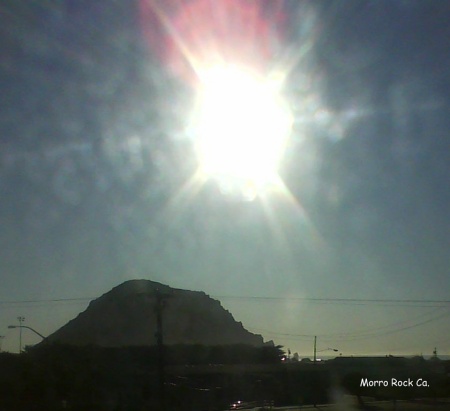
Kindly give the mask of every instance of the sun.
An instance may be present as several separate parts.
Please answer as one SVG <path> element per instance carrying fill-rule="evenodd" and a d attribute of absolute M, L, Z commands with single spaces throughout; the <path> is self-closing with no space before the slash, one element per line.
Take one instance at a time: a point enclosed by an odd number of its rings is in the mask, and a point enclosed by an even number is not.
<path fill-rule="evenodd" d="M 292 126 L 292 116 L 280 93 L 278 84 L 255 74 L 251 70 L 231 65 L 223 65 L 208 68 L 199 72 L 200 83 L 198 93 L 198 98 L 191 124 L 194 132 L 196 149 L 199 161 L 200 172 L 208 178 L 214 178 L 227 185 L 233 184 L 256 189 L 277 180 L 279 166 Z"/>

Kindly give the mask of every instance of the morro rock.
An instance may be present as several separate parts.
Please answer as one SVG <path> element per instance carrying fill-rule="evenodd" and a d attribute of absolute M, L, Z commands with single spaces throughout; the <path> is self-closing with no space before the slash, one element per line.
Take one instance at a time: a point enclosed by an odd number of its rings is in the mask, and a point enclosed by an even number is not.
<path fill-rule="evenodd" d="M 220 302 L 211 298 L 203 292 L 174 289 L 166 285 L 147 280 L 131 280 L 120 285 L 91 302 L 86 310 L 48 337 L 48 341 L 74 345 L 94 345 L 106 347 L 147 346 L 155 344 L 156 318 L 156 292 L 166 296 L 162 314 L 164 343 L 170 345 L 181 344 L 225 345 L 244 344 L 258 347 L 264 345 L 263 338 L 246 330 L 240 322 L 236 322 L 231 314 L 221 306 Z"/>

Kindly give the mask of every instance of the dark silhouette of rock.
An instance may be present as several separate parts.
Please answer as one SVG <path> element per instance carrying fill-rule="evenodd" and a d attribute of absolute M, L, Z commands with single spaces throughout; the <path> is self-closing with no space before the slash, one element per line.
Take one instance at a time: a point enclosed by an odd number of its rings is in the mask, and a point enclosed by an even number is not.
<path fill-rule="evenodd" d="M 90 303 L 87 309 L 54 333 L 48 337 L 48 341 L 74 345 L 96 345 L 106 347 L 139 346 L 155 345 L 156 319 L 155 309 L 157 292 L 167 297 L 163 311 L 163 329 L 164 343 L 168 345 L 181 344 L 221 345 L 244 344 L 258 347 L 265 345 L 262 337 L 246 330 L 240 322 L 236 322 L 231 314 L 221 306 L 220 302 L 211 298 L 203 292 L 175 289 L 163 284 L 147 280 L 131 280 L 120 285 Z M 274 345 L 270 342 L 265 344 Z"/>

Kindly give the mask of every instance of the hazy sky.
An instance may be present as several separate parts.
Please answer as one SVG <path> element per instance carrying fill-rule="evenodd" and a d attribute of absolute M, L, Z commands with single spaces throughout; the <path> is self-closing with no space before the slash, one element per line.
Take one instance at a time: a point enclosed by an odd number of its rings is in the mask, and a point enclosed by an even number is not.
<path fill-rule="evenodd" d="M 251 202 L 224 192 L 211 180 L 197 190 L 187 184 L 198 164 L 186 126 L 196 92 L 174 47 L 142 2 L 104 0 L 97 2 L 82 0 L 24 2 L 4 1 L 0 5 L 0 332 L 5 350 L 18 350 L 18 330 L 6 329 L 22 314 L 27 324 L 43 334 L 50 334 L 85 308 L 89 298 L 101 295 L 127 279 L 146 278 L 184 289 L 201 290 L 219 299 L 246 328 L 303 355 L 312 355 L 314 334 L 318 336 L 318 349 L 337 348 L 345 355 L 368 354 L 428 354 L 437 346 L 439 353 L 450 355 L 450 186 L 450 53 L 450 1 L 297 1 L 259 2 L 257 19 L 243 20 L 230 37 L 215 35 L 202 0 L 156 2 L 158 11 L 196 47 L 205 39 L 225 38 L 222 53 L 237 59 L 251 29 L 261 36 L 250 46 L 264 49 L 264 65 L 281 69 L 287 76 L 283 93 L 296 119 L 280 171 L 288 190 L 270 193 Z M 216 3 L 240 13 L 245 2 L 223 0 Z M 24 343 L 36 343 L 39 339 L 24 329 Z M 49 299 L 86 298 L 82 301 L 49 302 Z"/>

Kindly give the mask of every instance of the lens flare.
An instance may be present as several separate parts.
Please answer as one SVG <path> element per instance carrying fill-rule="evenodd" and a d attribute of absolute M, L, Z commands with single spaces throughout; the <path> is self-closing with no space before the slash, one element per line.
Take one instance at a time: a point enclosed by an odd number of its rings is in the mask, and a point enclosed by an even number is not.
<path fill-rule="evenodd" d="M 264 1 L 222 0 L 218 1 L 204 0 L 139 0 L 141 26 L 144 36 L 151 49 L 169 69 L 187 81 L 194 81 L 197 67 L 217 61 L 236 62 L 264 69 L 272 60 L 282 41 L 286 17 L 283 7 L 283 2 L 279 0 Z"/>

